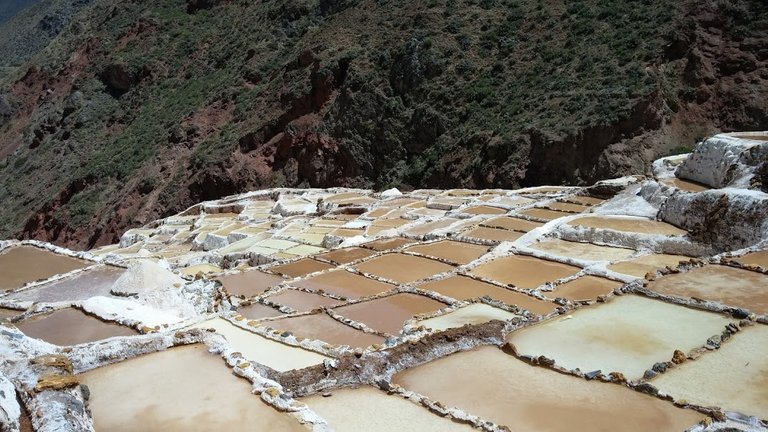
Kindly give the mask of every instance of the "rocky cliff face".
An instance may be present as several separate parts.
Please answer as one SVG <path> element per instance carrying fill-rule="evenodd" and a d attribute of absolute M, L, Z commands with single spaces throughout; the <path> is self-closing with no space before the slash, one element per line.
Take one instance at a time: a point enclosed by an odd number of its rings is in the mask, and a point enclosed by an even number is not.
<path fill-rule="evenodd" d="M 6 77 L 0 89 L 0 185 L 0 235 L 36 238 L 74 246 L 90 246 L 114 242 L 119 232 L 200 201 L 246 190 L 272 186 L 451 187 L 513 187 L 549 183 L 587 184 L 603 178 L 644 172 L 652 160 L 671 151 L 683 151 L 708 134 L 721 130 L 768 129 L 768 42 L 765 3 L 755 0 L 724 3 L 697 1 L 547 3 L 532 1 L 431 2 L 283 0 L 265 3 L 214 1 L 123 2 L 95 0 L 41 53 Z"/>

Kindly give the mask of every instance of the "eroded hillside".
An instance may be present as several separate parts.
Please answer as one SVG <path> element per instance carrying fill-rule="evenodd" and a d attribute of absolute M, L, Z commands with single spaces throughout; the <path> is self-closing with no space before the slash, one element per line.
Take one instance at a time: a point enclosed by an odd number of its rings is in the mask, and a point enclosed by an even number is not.
<path fill-rule="evenodd" d="M 547 183 L 585 184 L 604 177 L 644 172 L 650 162 L 716 130 L 768 128 L 766 5 L 758 0 L 731 2 L 691 1 L 475 1 L 435 0 L 430 2 L 299 0 L 244 2 L 214 0 L 134 1 L 96 0 L 43 51 L 4 80 L 0 100 L 0 237 L 21 236 L 81 247 L 115 242 L 122 230 L 180 210 L 195 202 L 262 187 L 442 187 L 514 187 Z"/>

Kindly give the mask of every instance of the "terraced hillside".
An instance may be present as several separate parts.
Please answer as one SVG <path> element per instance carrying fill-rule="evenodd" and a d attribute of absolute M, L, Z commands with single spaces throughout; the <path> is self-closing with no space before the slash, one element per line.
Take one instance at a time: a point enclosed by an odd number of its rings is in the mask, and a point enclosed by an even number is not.
<path fill-rule="evenodd" d="M 178 211 L 196 202 L 256 188 L 287 186 L 387 188 L 514 187 L 541 184 L 584 184 L 615 175 L 642 173 L 655 157 L 681 150 L 715 130 L 768 128 L 766 4 L 759 0 L 717 1 L 650 1 L 434 0 L 423 2 L 384 0 L 278 0 L 266 2 L 207 0 L 132 1 L 93 0 L 47 48 L 3 78 L 0 99 L 0 237 L 22 236 L 82 247 L 114 243 L 123 230 Z"/>

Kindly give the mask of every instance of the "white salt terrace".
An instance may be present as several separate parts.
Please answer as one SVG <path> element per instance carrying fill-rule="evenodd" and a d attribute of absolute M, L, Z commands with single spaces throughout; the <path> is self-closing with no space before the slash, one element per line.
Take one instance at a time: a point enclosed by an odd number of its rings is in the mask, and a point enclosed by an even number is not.
<path fill-rule="evenodd" d="M 340 189 L 279 189 L 253 192 L 203 203 L 175 215 L 126 232 L 118 244 L 80 253 L 33 241 L 0 242 L 0 386 L 8 379 L 40 430 L 55 430 L 62 416 L 73 424 L 93 422 L 98 430 L 418 430 L 611 431 L 687 430 L 714 432 L 726 426 L 710 408 L 735 412 L 727 424 L 745 430 L 768 431 L 768 352 L 767 253 L 764 243 L 727 247 L 709 244 L 700 231 L 670 224 L 659 206 L 664 199 L 694 199 L 705 186 L 666 174 L 660 180 L 627 178 L 609 181 L 595 188 L 547 186 L 515 190 L 416 190 L 411 192 Z M 116 279 L 132 264 L 142 262 L 153 268 L 145 281 L 117 287 Z M 646 394 L 634 386 L 647 381 L 677 402 Z M 86 404 L 88 410 L 57 411 L 62 398 Z M 32 359 L 42 354 L 62 354 L 64 359 L 51 366 Z M 54 377 L 70 383 L 40 392 Z M 658 187 L 652 200 L 637 191 L 643 189 Z M 87 402 L 74 379 L 91 389 Z M 69 376 L 67 361 L 72 363 L 76 377 Z M 0 416 L 8 412 L 0 396 Z M 680 156 L 678 169 L 691 160 Z M 707 416 L 712 424 L 695 426 Z"/>

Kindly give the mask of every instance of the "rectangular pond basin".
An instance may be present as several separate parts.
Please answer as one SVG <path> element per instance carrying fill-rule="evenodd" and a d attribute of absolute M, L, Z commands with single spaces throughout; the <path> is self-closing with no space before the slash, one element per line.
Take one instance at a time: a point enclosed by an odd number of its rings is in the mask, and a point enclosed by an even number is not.
<path fill-rule="evenodd" d="M 362 247 L 377 251 L 384 251 L 399 248 L 403 246 L 415 243 L 416 241 L 400 237 L 395 237 L 393 238 L 386 238 L 372 241 L 361 245 Z"/>
<path fill-rule="evenodd" d="M 552 202 L 554 203 L 547 204 L 547 208 L 553 210 L 570 213 L 581 213 L 590 209 L 589 206 L 573 203 L 563 202 Z"/>
<path fill-rule="evenodd" d="M 543 226 L 544 224 L 539 222 L 529 221 L 524 219 L 506 216 L 502 216 L 484 221 L 480 224 L 487 227 L 524 232 L 528 232 L 536 228 Z"/>
<path fill-rule="evenodd" d="M 656 292 L 681 297 L 692 297 L 719 302 L 726 305 L 746 309 L 759 315 L 768 314 L 768 275 L 748 270 L 719 265 L 709 265 L 681 273 L 667 275 L 649 283 L 648 288 Z"/>
<path fill-rule="evenodd" d="M 335 312 L 345 317 L 365 324 L 372 329 L 392 335 L 398 335 L 406 321 L 419 314 L 435 311 L 447 307 L 447 305 L 425 296 L 407 293 L 402 293 L 342 307 L 336 308 Z"/>
<path fill-rule="evenodd" d="M 49 278 L 55 275 L 65 273 L 91 265 L 92 263 L 65 255 L 61 255 L 33 246 L 17 246 L 6 249 L 0 253 L 0 292 L 18 288 L 27 283 Z"/>
<path fill-rule="evenodd" d="M 198 324 L 194 328 L 209 329 L 211 328 L 226 338 L 234 351 L 241 352 L 246 359 L 269 367 L 280 372 L 308 367 L 322 363 L 327 357 L 315 352 L 281 343 L 240 328 L 221 318 L 215 318 Z"/>
<path fill-rule="evenodd" d="M 635 251 L 631 249 L 603 246 L 589 243 L 576 242 L 553 238 L 530 244 L 529 247 L 538 250 L 561 256 L 578 259 L 598 261 L 614 261 L 626 259 L 633 255 Z"/>
<path fill-rule="evenodd" d="M 65 346 L 81 344 L 117 336 L 126 336 L 137 335 L 136 331 L 128 327 L 104 321 L 86 314 L 74 308 L 65 308 L 48 314 L 36 316 L 14 324 L 28 337 L 37 338 L 56 345 Z"/>
<path fill-rule="evenodd" d="M 375 251 L 357 247 L 352 247 L 350 248 L 338 249 L 318 255 L 319 258 L 323 258 L 338 264 L 345 264 L 365 258 L 375 254 Z"/>
<path fill-rule="evenodd" d="M 293 278 L 302 276 L 319 271 L 328 270 L 334 267 L 328 264 L 308 258 L 303 259 L 285 264 L 270 267 L 270 270 L 276 273 Z"/>
<path fill-rule="evenodd" d="M 500 258 L 483 264 L 475 268 L 470 273 L 516 287 L 533 289 L 547 282 L 552 282 L 578 273 L 582 269 L 574 266 L 528 256 L 518 255 L 513 255 Z"/>
<path fill-rule="evenodd" d="M 562 198 L 561 201 L 563 201 L 580 204 L 587 206 L 595 206 L 601 204 L 606 200 L 599 198 L 588 196 L 572 196 L 570 197 Z"/>
<path fill-rule="evenodd" d="M 443 218 L 438 220 L 416 225 L 406 231 L 407 234 L 417 236 L 423 236 L 431 233 L 436 230 L 442 229 L 447 227 L 454 223 L 459 221 L 459 219 L 449 218 Z"/>
<path fill-rule="evenodd" d="M 638 379 L 657 362 L 669 361 L 676 349 L 685 353 L 705 345 L 708 338 L 721 333 L 730 321 L 724 316 L 692 309 L 638 296 L 627 295 L 614 298 L 609 302 L 578 310 L 570 315 L 514 332 L 509 335 L 508 341 L 514 344 L 519 354 L 538 356 L 542 355 L 555 360 L 557 364 L 569 369 L 579 368 L 583 372 L 600 370 L 604 373 L 621 372 L 629 379 Z"/>
<path fill-rule="evenodd" d="M 452 328 L 461 327 L 468 324 L 480 324 L 495 320 L 506 321 L 514 318 L 518 316 L 510 312 L 481 303 L 474 303 L 461 308 L 447 314 L 419 321 L 418 324 L 434 330 L 440 331 Z"/>
<path fill-rule="evenodd" d="M 365 348 L 375 344 L 383 344 L 384 338 L 375 334 L 366 333 L 344 324 L 323 313 L 316 314 L 285 318 L 268 322 L 264 324 L 280 331 L 290 331 L 297 337 L 317 340 L 321 340 L 332 345 L 345 345 L 355 348 Z"/>
<path fill-rule="evenodd" d="M 223 275 L 217 278 L 217 279 L 223 286 L 226 291 L 230 294 L 247 298 L 261 294 L 270 288 L 279 284 L 285 280 L 281 277 L 276 275 L 266 273 L 256 270 L 247 270 L 242 272 Z"/>
<path fill-rule="evenodd" d="M 50 302 L 78 301 L 87 299 L 94 296 L 109 296 L 111 287 L 118 278 L 125 272 L 124 268 L 106 265 L 98 265 L 68 278 L 56 280 L 34 288 L 11 294 L 8 298 L 17 301 Z"/>
<path fill-rule="evenodd" d="M 349 299 L 353 299 L 370 296 L 392 290 L 395 286 L 359 275 L 342 269 L 338 269 L 297 281 L 291 284 L 294 286 L 318 291 L 322 291 L 338 295 Z"/>
<path fill-rule="evenodd" d="M 547 314 L 553 311 L 557 306 L 556 304 L 538 299 L 534 297 L 463 276 L 452 276 L 447 278 L 426 283 L 417 287 L 426 290 L 430 290 L 449 297 L 459 300 L 466 300 L 479 297 L 486 296 L 510 305 L 515 305 L 527 309 L 536 314 Z"/>
<path fill-rule="evenodd" d="M 688 361 L 654 378 L 651 383 L 662 391 L 680 399 L 703 406 L 717 406 L 730 411 L 736 411 L 746 415 L 755 416 L 763 420 L 768 420 L 768 326 L 758 324 L 743 330 L 730 338 L 718 350 L 706 353 L 694 361 Z"/>
<path fill-rule="evenodd" d="M 329 397 L 325 394 L 318 394 L 301 398 L 300 401 L 305 403 L 314 411 L 328 422 L 332 430 L 340 432 L 357 432 L 361 431 L 372 432 L 410 431 L 431 432 L 470 432 L 474 430 L 470 426 L 456 422 L 433 413 L 427 409 L 396 395 L 390 395 L 372 387 L 366 386 L 354 389 L 348 388 L 333 390 Z"/>
<path fill-rule="evenodd" d="M 427 244 L 411 246 L 405 250 L 422 254 L 432 257 L 441 258 L 452 262 L 456 264 L 466 264 L 478 258 L 488 252 L 489 248 L 488 246 L 479 245 L 449 240 L 445 240 Z"/>
<path fill-rule="evenodd" d="M 0 308 L 0 321 L 14 317 L 22 313 L 24 311 L 11 309 L 4 308 Z"/>
<path fill-rule="evenodd" d="M 687 192 L 700 192 L 705 191 L 711 189 L 709 186 L 688 180 L 681 179 L 674 177 L 676 178 L 666 179 L 661 182 L 665 184 Z"/>
<path fill-rule="evenodd" d="M 676 268 L 681 261 L 689 261 L 691 257 L 681 255 L 661 254 L 649 254 L 637 258 L 622 262 L 615 263 L 608 266 L 609 270 L 639 278 L 643 278 L 649 272 L 653 273 L 666 267 Z"/>
<path fill-rule="evenodd" d="M 286 289 L 276 294 L 270 295 L 264 299 L 265 301 L 289 307 L 298 312 L 305 312 L 322 307 L 331 307 L 343 303 L 343 301 L 324 296 L 317 294 L 302 291 L 294 289 Z"/>
<path fill-rule="evenodd" d="M 257 320 L 270 317 L 274 317 L 284 315 L 279 310 L 273 307 L 264 304 L 258 303 L 252 303 L 252 304 L 245 306 L 238 307 L 237 310 L 238 313 L 250 320 Z"/>
<path fill-rule="evenodd" d="M 572 213 L 553 210 L 542 208 L 530 208 L 518 212 L 519 214 L 529 216 L 538 219 L 549 221 L 557 219 L 561 217 L 572 216 Z"/>
<path fill-rule="evenodd" d="M 543 293 L 548 297 L 553 298 L 558 297 L 567 299 L 573 301 L 581 301 L 594 300 L 599 296 L 603 296 L 607 295 L 617 288 L 622 286 L 623 283 L 604 278 L 587 275 L 557 286 L 554 292 L 549 292 Z"/>
<path fill-rule="evenodd" d="M 90 389 L 89 407 L 92 413 L 96 430 L 120 432 L 139 431 L 200 431 L 223 430 L 278 431 L 307 431 L 294 417 L 276 410 L 251 393 L 251 383 L 234 375 L 218 355 L 209 353 L 205 345 L 196 344 L 187 346 L 177 347 L 127 360 L 80 374 L 78 379 Z"/>
<path fill-rule="evenodd" d="M 733 262 L 734 261 L 747 265 L 752 265 L 759 266 L 765 269 L 768 269 L 768 249 L 763 251 L 759 251 L 743 255 L 742 257 L 733 258 Z"/>
<path fill-rule="evenodd" d="M 521 237 L 523 233 L 517 231 L 479 226 L 469 230 L 461 234 L 461 237 L 484 240 L 499 243 L 505 241 L 514 241 Z"/>
<path fill-rule="evenodd" d="M 465 208 L 460 212 L 473 215 L 496 215 L 503 214 L 508 211 L 502 208 L 484 205 L 480 205 L 478 206 L 473 206 Z"/>
<path fill-rule="evenodd" d="M 393 381 L 405 388 L 422 394 L 449 407 L 455 407 L 518 432 L 614 432 L 683 431 L 701 421 L 705 416 L 694 411 L 679 409 L 672 404 L 618 385 L 585 380 L 540 367 L 534 367 L 503 352 L 496 347 L 486 346 L 470 351 L 454 354 L 402 372 L 394 376 Z"/>
<path fill-rule="evenodd" d="M 664 222 L 636 217 L 620 217 L 598 216 L 584 216 L 570 221 L 569 224 L 573 226 L 579 226 L 591 228 L 608 229 L 616 231 L 637 233 L 644 234 L 654 234 L 672 236 L 681 236 L 686 234 L 686 231 Z"/>
<path fill-rule="evenodd" d="M 408 283 L 434 275 L 453 270 L 452 266 L 438 261 L 420 257 L 396 253 L 392 253 L 379 256 L 370 260 L 356 265 L 357 269 L 363 272 L 379 276 L 400 283 Z"/>

